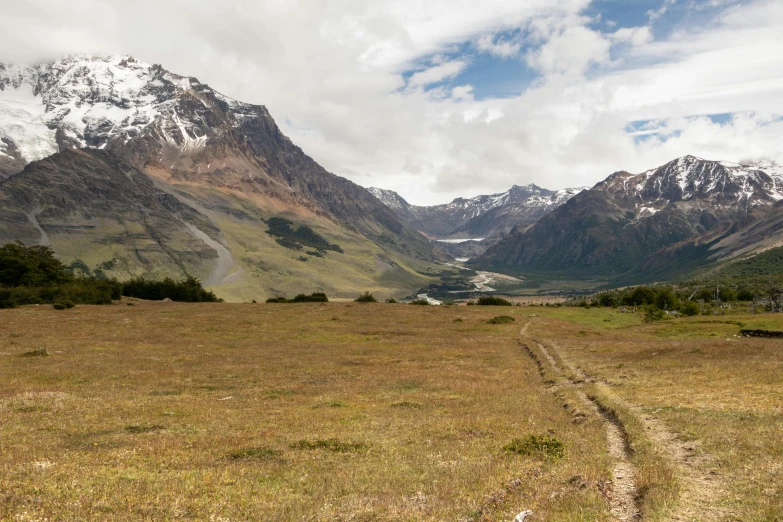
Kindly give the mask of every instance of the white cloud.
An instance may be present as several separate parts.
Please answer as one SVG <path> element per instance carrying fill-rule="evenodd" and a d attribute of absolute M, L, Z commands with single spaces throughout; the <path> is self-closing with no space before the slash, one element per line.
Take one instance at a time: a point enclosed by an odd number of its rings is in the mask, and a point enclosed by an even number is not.
<path fill-rule="evenodd" d="M 783 53 L 779 52 L 783 30 L 783 4 L 777 0 L 752 0 L 730 7 L 715 22 L 677 32 L 666 40 L 652 40 L 648 28 L 618 29 L 611 33 L 598 33 L 581 13 L 588 0 L 482 0 L 384 1 L 374 0 L 215 2 L 88 0 L 33 0 L 5 6 L 0 22 L 0 59 L 30 60 L 73 52 L 124 52 L 180 73 L 194 76 L 226 94 L 248 102 L 266 105 L 285 133 L 326 168 L 362 184 L 397 189 L 411 202 L 425 203 L 507 189 L 511 184 L 533 182 L 551 188 L 595 183 L 617 169 L 641 171 L 687 153 L 735 161 L 755 155 L 783 160 L 782 124 L 773 116 L 783 114 Z M 469 57 L 454 57 L 455 46 L 523 27 L 530 36 L 519 51 L 541 75 L 527 90 L 512 98 L 480 100 L 471 84 Z M 636 141 L 625 129 L 629 121 L 653 119 L 669 139 Z M 469 78 L 464 85 L 424 89 L 463 72 Z M 719 125 L 696 114 L 739 113 L 730 123 Z M 428 65 L 406 81 L 401 73 L 415 63 Z M 503 41 L 496 37 L 487 40 L 501 57 Z M 506 60 L 507 67 L 525 67 L 520 61 Z"/>
<path fill-rule="evenodd" d="M 537 50 L 530 53 L 527 58 L 528 64 L 546 74 L 556 73 L 567 74 L 581 74 L 592 64 L 606 63 L 609 59 L 611 44 L 603 35 L 584 26 L 579 25 L 566 28 L 561 32 L 554 34 Z"/>
<path fill-rule="evenodd" d="M 519 55 L 522 45 L 521 41 L 516 41 L 506 40 L 501 38 L 496 40 L 494 35 L 484 35 L 477 39 L 476 44 L 477 49 L 501 58 L 512 58 Z"/>
<path fill-rule="evenodd" d="M 464 60 L 451 60 L 415 73 L 409 79 L 408 85 L 414 87 L 419 87 L 437 83 L 449 78 L 456 76 L 468 66 L 468 62 Z"/>
<path fill-rule="evenodd" d="M 632 27 L 622 28 L 609 35 L 609 37 L 612 41 L 624 43 L 629 43 L 635 46 L 640 46 L 653 40 L 652 32 L 648 26 L 642 26 L 640 27 Z"/>

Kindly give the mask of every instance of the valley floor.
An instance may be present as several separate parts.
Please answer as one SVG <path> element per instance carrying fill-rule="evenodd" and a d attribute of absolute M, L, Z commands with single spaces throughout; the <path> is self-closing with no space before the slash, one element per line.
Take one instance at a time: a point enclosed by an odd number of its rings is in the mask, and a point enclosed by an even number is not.
<path fill-rule="evenodd" d="M 126 301 L 114 306 L 80 306 L 64 312 L 41 306 L 0 311 L 0 448 L 0 520 L 58 519 L 365 520 L 509 520 L 529 508 L 537 520 L 780 520 L 783 504 L 783 340 L 735 338 L 741 327 L 783 329 L 783 315 L 697 317 L 643 325 L 641 316 L 608 309 L 454 306 L 428 307 L 385 304 L 190 304 Z M 513 323 L 487 324 L 497 315 L 514 316 Z M 22 356 L 43 347 L 49 356 Z M 561 442 L 563 452 L 547 450 Z"/>

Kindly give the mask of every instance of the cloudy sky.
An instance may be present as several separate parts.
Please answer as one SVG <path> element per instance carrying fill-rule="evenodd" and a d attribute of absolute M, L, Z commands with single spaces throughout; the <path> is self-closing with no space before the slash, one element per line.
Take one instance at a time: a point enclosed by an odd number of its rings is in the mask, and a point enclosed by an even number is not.
<path fill-rule="evenodd" d="M 0 59 L 23 62 L 76 53 L 121 53 L 197 78 L 231 97 L 266 105 L 286 134 L 328 169 L 363 185 L 395 189 L 414 204 L 441 203 L 456 197 L 506 190 L 512 184 L 535 183 L 550 189 L 593 184 L 616 170 L 639 172 L 686 154 L 736 161 L 767 158 L 783 162 L 783 1 L 774 0 L 247 0 L 30 0 L 6 4 L 0 22 Z"/>

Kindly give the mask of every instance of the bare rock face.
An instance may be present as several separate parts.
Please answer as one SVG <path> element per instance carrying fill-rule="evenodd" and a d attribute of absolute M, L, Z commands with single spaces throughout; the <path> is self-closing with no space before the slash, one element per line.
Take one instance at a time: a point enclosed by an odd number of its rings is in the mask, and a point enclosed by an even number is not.
<path fill-rule="evenodd" d="M 731 250 L 732 240 L 725 242 L 728 237 L 760 221 L 771 219 L 783 198 L 783 169 L 771 163 L 762 165 L 741 165 L 686 156 L 640 174 L 617 172 L 591 189 L 580 193 L 530 227 L 519 226 L 475 262 L 478 266 L 575 276 L 616 278 L 629 277 L 634 280 L 651 280 L 695 268 L 709 260 L 714 253 L 711 248 L 723 241 L 724 254 Z"/>

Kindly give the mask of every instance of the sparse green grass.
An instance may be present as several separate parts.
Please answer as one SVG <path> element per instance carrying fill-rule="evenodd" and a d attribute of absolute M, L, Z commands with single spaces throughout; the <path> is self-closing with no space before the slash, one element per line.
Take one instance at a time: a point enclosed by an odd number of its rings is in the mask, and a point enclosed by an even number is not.
<path fill-rule="evenodd" d="M 523 306 L 503 309 L 518 322 L 491 326 L 485 323 L 500 311 L 491 307 L 401 307 L 378 303 L 305 303 L 292 307 L 276 305 L 190 304 L 136 301 L 136 306 L 80 306 L 65 314 L 40 306 L 0 311 L 0 448 L 0 519 L 85 519 L 308 520 L 510 520 L 523 509 L 533 509 L 542 520 L 609 520 L 598 486 L 606 482 L 610 468 L 599 420 L 577 424 L 543 383 L 533 362 L 514 342 L 527 311 Z M 503 446 L 530 433 L 546 433 L 563 443 L 564 458 L 555 459 L 504 452 Z M 44 361 L 17 356 L 40 345 L 53 354 Z"/>

